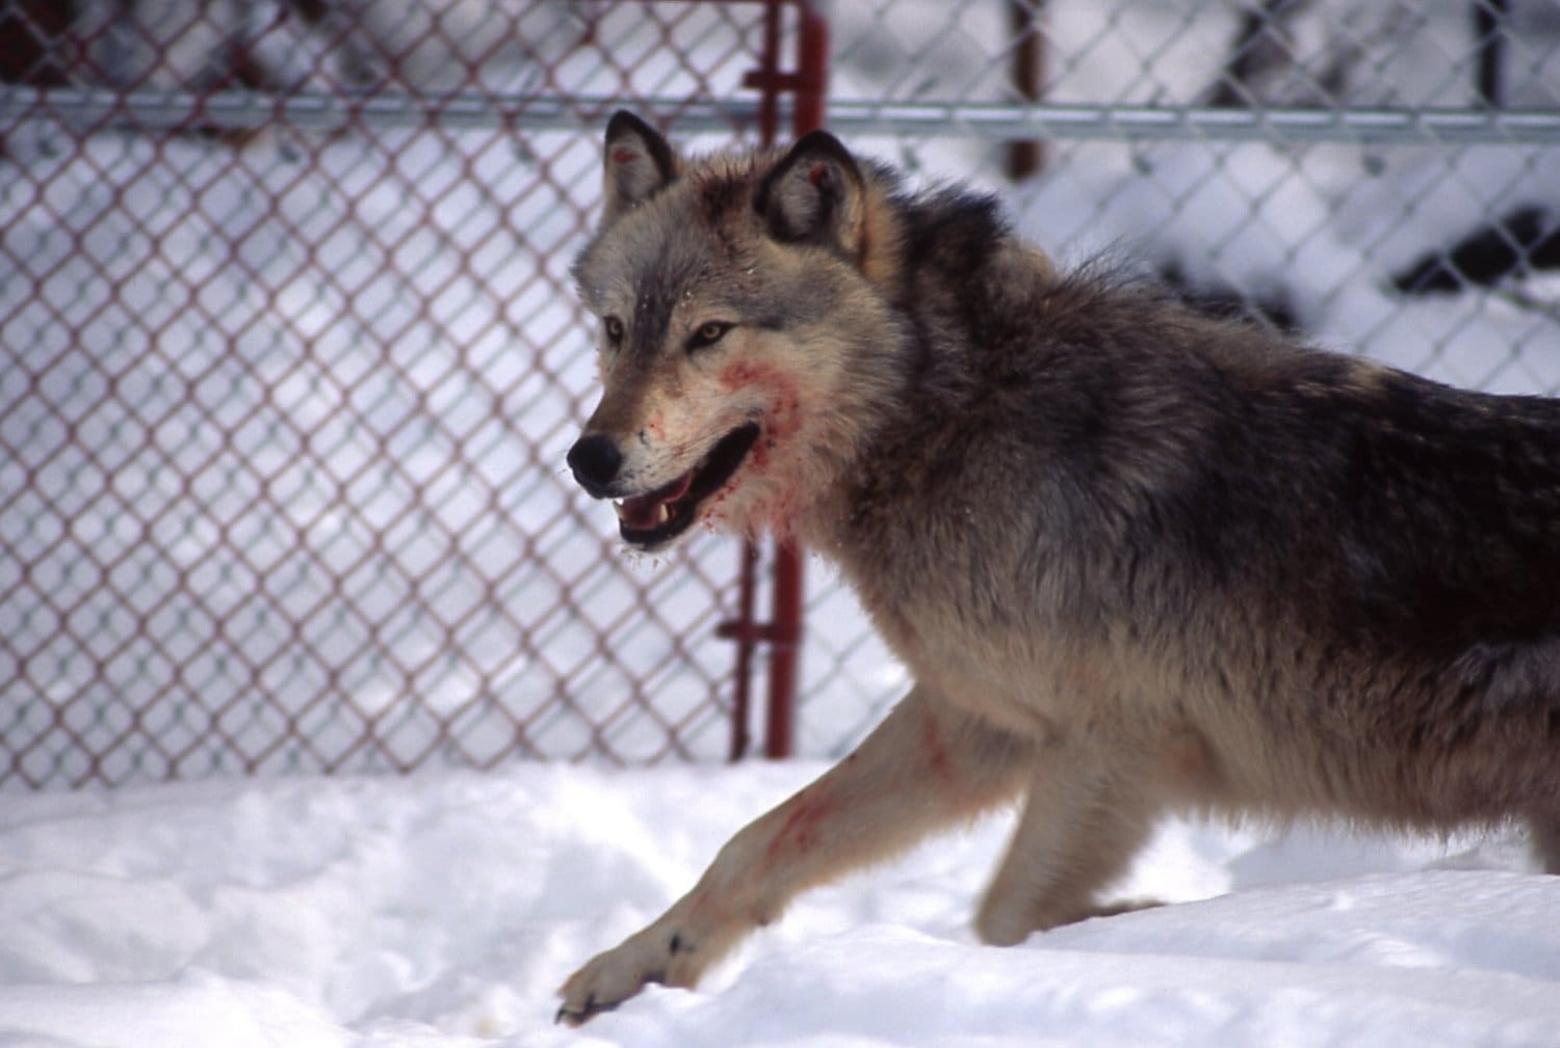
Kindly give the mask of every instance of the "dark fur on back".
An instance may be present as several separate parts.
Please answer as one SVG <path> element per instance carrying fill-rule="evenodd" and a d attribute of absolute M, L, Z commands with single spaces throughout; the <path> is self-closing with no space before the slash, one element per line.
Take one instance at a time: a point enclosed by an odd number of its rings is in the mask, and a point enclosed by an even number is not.
<path fill-rule="evenodd" d="M 899 197 L 907 230 L 902 293 L 914 334 L 907 402 L 861 458 L 895 464 L 891 475 L 865 470 L 850 498 L 850 550 L 901 568 L 858 572 L 923 588 L 932 580 L 960 591 L 949 596 L 975 629 L 1012 627 L 1014 616 L 1045 610 L 1030 629 L 1100 632 L 1127 621 L 1138 643 L 1184 645 L 1189 630 L 1208 638 L 1210 670 L 1231 695 L 1283 674 L 1346 744 L 1402 750 L 1402 781 L 1377 814 L 1416 817 L 1414 757 L 1429 749 L 1498 743 L 1560 756 L 1560 401 L 1474 393 L 1286 341 L 1260 328 L 1203 317 L 1153 285 L 1098 266 L 1051 281 L 1015 282 L 1006 271 L 1005 231 L 991 199 L 944 189 L 924 198 Z M 1489 808 L 1505 808 L 1524 788 L 1493 769 Z M 991 528 L 1016 529 L 1024 540 L 991 544 Z M 968 514 L 1008 514 L 972 528 Z M 1277 732 L 1296 710 L 1275 709 Z M 1046 593 L 1014 599 L 1014 586 Z M 883 593 L 890 605 L 910 594 Z"/>

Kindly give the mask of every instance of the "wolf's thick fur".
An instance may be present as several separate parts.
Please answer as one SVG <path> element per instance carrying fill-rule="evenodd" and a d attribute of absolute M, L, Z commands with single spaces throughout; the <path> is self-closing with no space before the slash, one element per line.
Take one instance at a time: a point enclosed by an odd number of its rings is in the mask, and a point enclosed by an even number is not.
<path fill-rule="evenodd" d="M 1094 893 L 1121 873 L 1160 814 L 1179 808 L 1442 829 L 1515 817 L 1529 821 L 1541 863 L 1560 873 L 1560 401 L 1471 393 L 1192 312 L 1150 288 L 1100 272 L 1058 276 L 1040 253 L 1012 236 L 991 199 L 949 187 L 912 195 L 886 167 L 858 162 L 832 137 L 815 133 L 788 152 L 682 159 L 649 127 L 623 113 L 606 136 L 607 219 L 576 265 L 584 301 L 603 321 L 604 398 L 570 460 L 592 494 L 626 499 L 622 531 L 632 544 L 654 549 L 700 521 L 733 531 L 776 528 L 838 562 L 917 684 L 877 730 L 835 769 L 736 835 L 695 888 L 652 925 L 588 964 L 564 985 L 561 1017 L 580 1022 L 654 982 L 688 985 L 745 933 L 777 916 L 799 890 L 903 848 L 932 830 L 1019 795 L 1026 798 L 1014 837 L 975 917 L 980 936 L 998 944 L 1102 911 Z"/>

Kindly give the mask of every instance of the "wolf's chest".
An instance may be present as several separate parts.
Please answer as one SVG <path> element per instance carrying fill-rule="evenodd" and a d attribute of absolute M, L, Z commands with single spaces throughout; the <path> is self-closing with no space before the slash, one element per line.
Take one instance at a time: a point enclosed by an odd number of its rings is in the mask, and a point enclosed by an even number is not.
<path fill-rule="evenodd" d="M 1072 646 L 1039 636 L 1020 636 L 1009 630 L 994 630 L 970 623 L 948 604 L 929 599 L 868 607 L 886 643 L 902 659 L 916 680 L 947 702 L 1007 730 L 1030 737 L 1050 737 L 1061 726 L 1089 713 L 1082 708 L 1084 694 L 1097 693 L 1099 682 L 1082 679 L 1096 672 L 1094 662 Z"/>

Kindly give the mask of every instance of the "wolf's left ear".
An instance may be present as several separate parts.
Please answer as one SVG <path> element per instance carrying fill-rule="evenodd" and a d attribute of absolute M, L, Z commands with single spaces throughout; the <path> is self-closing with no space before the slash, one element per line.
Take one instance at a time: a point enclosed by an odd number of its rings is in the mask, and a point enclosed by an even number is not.
<path fill-rule="evenodd" d="M 865 214 L 865 180 L 853 157 L 842 143 L 828 132 L 817 130 L 804 135 L 764 179 L 755 196 L 755 208 L 766 219 L 770 234 L 780 240 L 813 242 L 837 247 L 852 259 L 859 257 Z"/>
<path fill-rule="evenodd" d="M 610 120 L 606 130 L 604 148 L 604 207 L 603 224 L 652 196 L 676 178 L 679 165 L 675 153 L 664 137 L 647 123 L 626 110 L 619 110 Z"/>

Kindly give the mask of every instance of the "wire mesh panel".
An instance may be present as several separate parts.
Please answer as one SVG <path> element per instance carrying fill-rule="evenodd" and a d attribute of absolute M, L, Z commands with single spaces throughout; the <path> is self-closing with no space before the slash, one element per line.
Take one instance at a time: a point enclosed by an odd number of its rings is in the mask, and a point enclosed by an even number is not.
<path fill-rule="evenodd" d="M 375 4 L 362 0 L 0 0 L 0 787 L 279 769 L 408 768 L 434 761 L 486 765 L 512 754 L 640 760 L 725 753 L 731 653 L 716 633 L 735 597 L 736 550 L 704 539 L 664 563 L 630 564 L 613 548 L 611 515 L 581 501 L 561 472 L 562 455 L 594 393 L 590 352 L 565 269 L 590 220 L 598 185 L 595 125 L 620 103 L 659 115 L 681 143 L 713 146 L 760 119 L 748 85 L 785 83 L 762 44 L 778 5 L 739 2 Z M 1560 391 L 1560 12 L 1546 0 L 1409 0 L 1372 6 L 1336 0 L 872 0 L 831 4 L 829 125 L 855 148 L 897 162 L 916 177 L 970 180 L 1003 194 L 1019 230 L 1069 264 L 1105 253 L 1150 270 L 1200 304 L 1460 384 L 1504 391 Z M 799 751 L 839 753 L 908 683 L 839 581 L 816 569 L 808 598 Z"/>
<path fill-rule="evenodd" d="M 666 562 L 627 562 L 616 548 L 613 514 L 577 496 L 562 459 L 595 395 L 593 351 L 566 270 L 596 211 L 601 109 L 565 108 L 554 132 L 440 118 L 438 111 L 514 98 L 734 99 L 761 46 L 761 4 L 439 3 L 0 0 L 0 452 L 0 787 L 38 787 L 279 770 L 406 769 L 433 762 L 486 766 L 513 754 L 640 761 L 725 754 L 732 655 L 715 631 L 730 602 L 737 550 L 702 539 Z"/>
<path fill-rule="evenodd" d="M 1375 4 L 1330 0 L 958 0 L 870 0 L 833 6 L 830 125 L 856 148 L 888 158 L 921 177 L 969 179 L 1001 193 L 1021 232 L 1068 264 L 1105 254 L 1150 270 L 1208 308 L 1299 331 L 1312 340 L 1461 385 L 1506 392 L 1560 392 L 1560 8 L 1548 0 L 1412 0 Z M 837 581 L 817 571 L 810 587 L 800 726 L 802 750 L 840 752 L 904 690 L 906 681 Z M 1026 161 L 1034 174 L 1012 182 L 1013 139 L 1040 141 Z"/>

